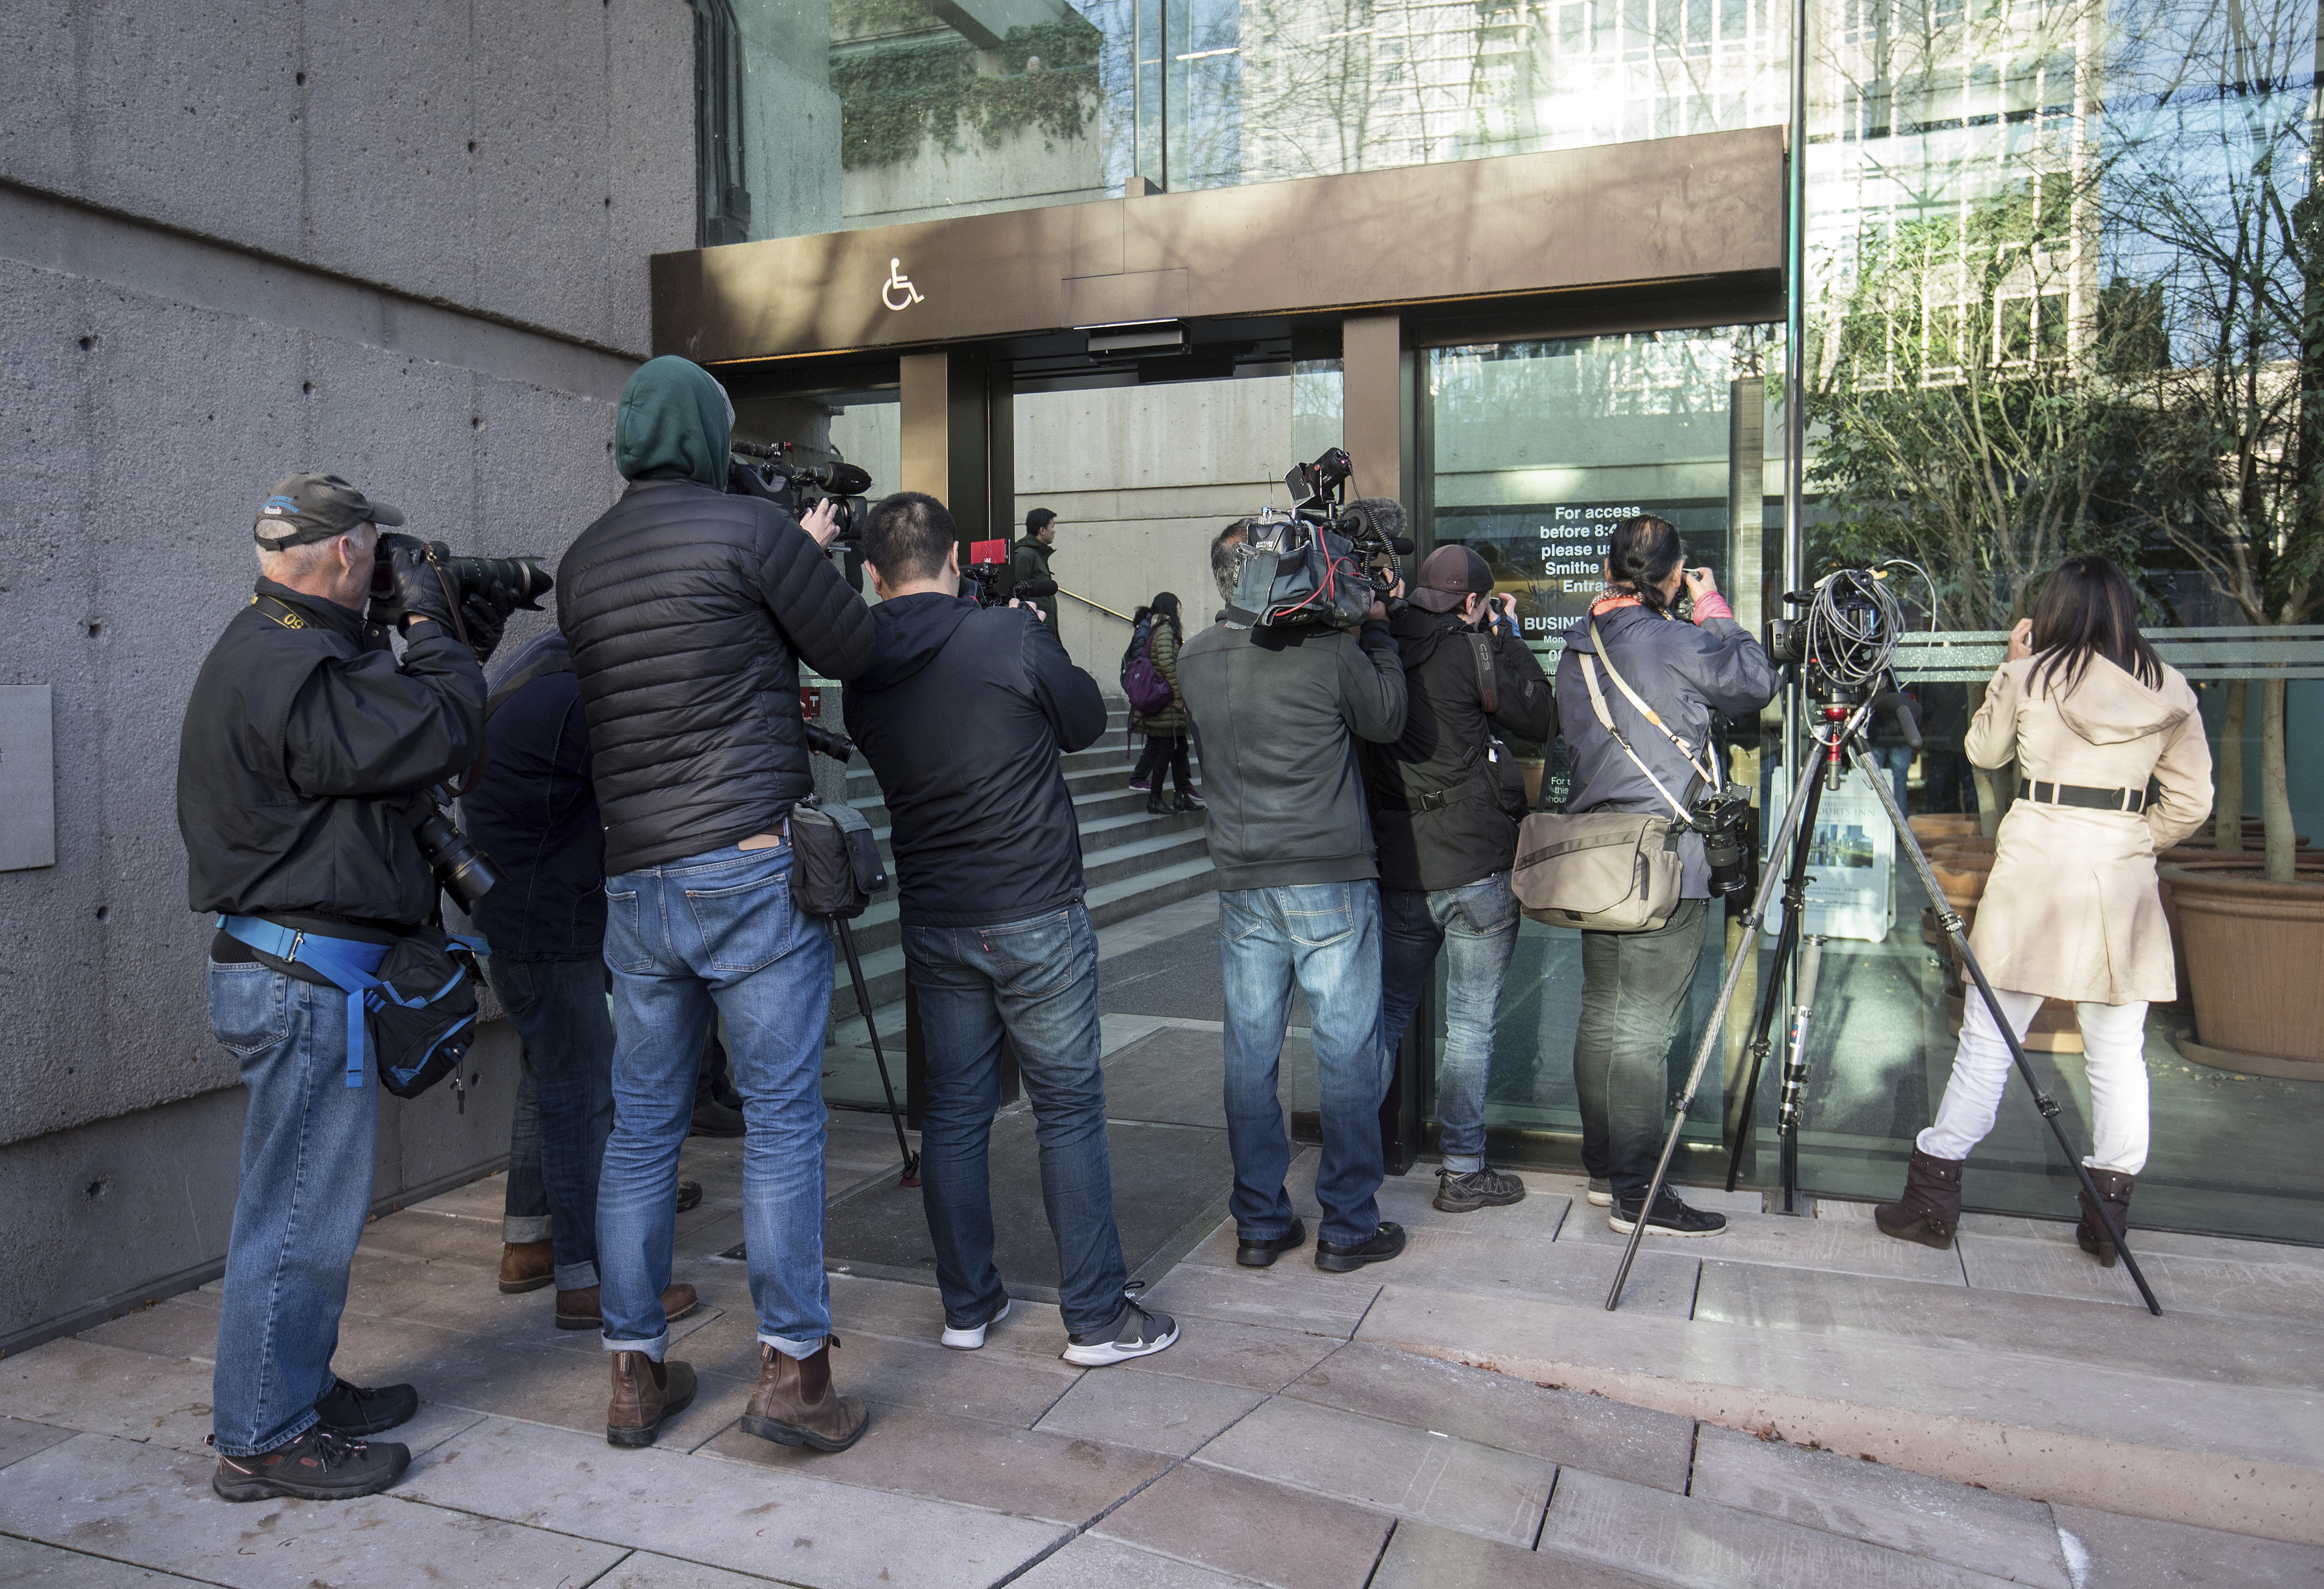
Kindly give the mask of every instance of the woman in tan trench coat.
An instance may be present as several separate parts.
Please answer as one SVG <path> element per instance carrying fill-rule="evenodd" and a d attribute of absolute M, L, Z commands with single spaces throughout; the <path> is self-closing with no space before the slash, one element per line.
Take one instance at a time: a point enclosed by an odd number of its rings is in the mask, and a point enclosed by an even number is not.
<path fill-rule="evenodd" d="M 2019 762 L 2021 791 L 2000 825 L 1996 861 L 1970 935 L 1970 944 L 2020 1038 L 2046 996 L 2076 1002 L 2093 1105 L 2095 1149 L 2084 1160 L 2114 1220 L 2124 1223 L 2132 1187 L 2148 1153 L 2148 1080 L 2144 1054 L 2147 1003 L 2175 997 L 2175 967 L 2157 884 L 2154 855 L 2200 828 L 2210 811 L 2211 762 L 2195 695 L 2182 676 L 2161 662 L 2136 628 L 2136 597 L 2125 574 L 2105 558 L 2069 559 L 2046 581 L 2032 618 L 2019 624 L 1964 742 L 1968 759 L 1981 768 Z M 1918 1136 L 1902 1199 L 1875 1208 L 1879 1227 L 1892 1236 L 1949 1247 L 1960 1214 L 1961 1169 L 1969 1151 L 1991 1130 L 2013 1059 L 1991 1013 L 1971 990 L 1950 1078 L 1934 1123 Z M 2117 1259 L 2110 1233 L 2083 1193 L 2079 1242 L 2110 1268 Z"/>

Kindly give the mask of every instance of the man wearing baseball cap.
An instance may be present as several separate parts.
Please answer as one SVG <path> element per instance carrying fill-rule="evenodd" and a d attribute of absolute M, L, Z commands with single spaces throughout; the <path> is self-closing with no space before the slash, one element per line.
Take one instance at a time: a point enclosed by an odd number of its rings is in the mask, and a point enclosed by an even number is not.
<path fill-rule="evenodd" d="M 1382 894 L 1384 1026 L 1387 1049 L 1394 1053 L 1440 952 L 1446 952 L 1445 1023 L 1437 1094 L 1443 1159 L 1434 1206 L 1456 1214 L 1517 1202 L 1526 1195 L 1523 1182 L 1486 1164 L 1483 1113 L 1499 995 L 1521 924 L 1510 876 L 1526 795 L 1516 759 L 1499 737 L 1543 742 L 1555 732 L 1550 682 L 1517 632 L 1512 596 L 1493 595 L 1493 576 L 1483 558 L 1465 545 L 1439 545 L 1423 560 L 1407 605 L 1389 620 L 1405 670 L 1408 707 L 1403 733 L 1394 743 L 1362 746 L 1369 809 L 1378 845 Z"/>
<path fill-rule="evenodd" d="M 389 559 L 386 594 L 373 601 L 379 526 L 402 524 L 404 515 L 335 475 L 300 473 L 277 482 L 256 513 L 257 587 L 205 659 L 185 711 L 178 773 L 178 818 L 188 856 L 190 907 L 219 918 L 208 975 L 210 1023 L 249 1090 L 238 1194 L 227 1254 L 213 1394 L 214 1492 L 227 1501 L 351 1498 L 387 1488 L 409 1463 L 405 1446 L 364 1439 L 410 1418 L 419 1400 L 411 1386 L 358 1389 L 331 1371 L 349 1269 L 372 1200 L 379 1081 L 367 1067 L 349 1067 L 347 993 L 314 964 L 321 956 L 373 964 L 435 910 L 438 886 L 404 813 L 413 795 L 468 768 L 482 744 L 484 687 L 478 657 L 454 634 L 447 590 L 414 543 Z M 390 647 L 391 624 L 406 639 L 401 661 Z"/>

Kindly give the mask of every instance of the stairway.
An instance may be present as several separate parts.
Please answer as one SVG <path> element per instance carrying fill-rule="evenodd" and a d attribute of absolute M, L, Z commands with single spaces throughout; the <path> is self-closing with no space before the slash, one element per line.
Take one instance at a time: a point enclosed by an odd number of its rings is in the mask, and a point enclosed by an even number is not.
<path fill-rule="evenodd" d="M 1154 816 L 1145 810 L 1147 793 L 1128 788 L 1134 762 L 1123 754 L 1127 705 L 1112 698 L 1105 736 L 1089 749 L 1064 755 L 1063 767 L 1074 802 L 1082 846 L 1086 904 L 1094 926 L 1102 928 L 1215 887 L 1200 813 Z M 897 894 L 891 888 L 850 925 L 875 1011 L 902 1000 L 904 975 Z M 846 771 L 846 798 L 872 824 L 884 861 L 894 869 L 889 814 L 875 777 L 860 757 Z M 831 1021 L 834 1029 L 858 1021 L 854 996 L 844 956 L 836 962 Z"/>

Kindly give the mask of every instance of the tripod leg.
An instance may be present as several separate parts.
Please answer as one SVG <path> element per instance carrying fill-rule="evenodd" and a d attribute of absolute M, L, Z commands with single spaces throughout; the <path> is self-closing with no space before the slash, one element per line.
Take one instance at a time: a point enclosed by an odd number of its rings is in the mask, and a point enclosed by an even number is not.
<path fill-rule="evenodd" d="M 1675 1116 L 1625 1249 L 1605 1304 L 1607 1311 L 1616 1310 L 1653 1209 L 1666 1179 L 1668 1169 L 1706 1067 L 1721 1038 L 1726 1010 L 1734 997 L 1747 957 L 1756 953 L 1755 932 L 1775 892 L 1777 863 L 1791 853 L 1789 846 L 1799 841 L 1800 818 L 1810 798 L 1811 784 L 1823 776 L 1821 758 L 1807 758 L 1801 782 L 1788 805 L 1757 896 L 1744 919 L 1744 939 L 1729 960 L 1719 998 L 1707 1021 L 1686 1084 L 1675 1105 Z"/>
<path fill-rule="evenodd" d="M 899 1109 L 868 996 L 868 989 L 849 926 L 844 919 L 833 919 L 848 965 L 860 1012 L 864 1020 L 903 1163 L 900 1185 L 908 1187 L 918 1186 L 918 1156 L 908 1149 L 904 1132 L 902 1113 Z"/>
<path fill-rule="evenodd" d="M 1810 935 L 1803 940 L 1794 981 L 1794 997 L 1778 1113 L 1780 1173 L 1784 1214 L 1796 1213 L 1798 1135 L 1806 1079 L 1806 1044 L 1824 939 L 1822 935 Z"/>
<path fill-rule="evenodd" d="M 2160 1305 L 2124 1240 L 2125 1229 L 2117 1227 L 2080 1154 L 2075 1151 L 2059 1120 L 2060 1105 L 2043 1091 L 2014 1025 L 2001 1009 L 1983 969 L 1969 947 L 1959 916 L 1946 904 L 1939 911 L 1939 921 L 1953 943 L 2008 1047 L 2018 1071 L 2078 1178 L 2084 1193 L 2114 1239 L 2118 1253 L 2151 1313 L 2161 1316 Z M 1860 744 L 1851 741 L 1848 748 L 1852 762 L 1879 798 L 1932 901 L 1945 899 L 1927 860 L 1895 799 L 1884 772 L 1870 764 Z"/>
<path fill-rule="evenodd" d="M 1773 969 L 1762 997 L 1737 1140 L 1729 1145 L 1730 1168 L 1726 1189 L 1735 1190 L 1740 1142 L 1753 1129 L 1758 1083 L 1771 1043 L 1776 1009 L 1779 1005 L 1784 967 L 1793 965 L 1800 937 L 1809 880 L 1806 869 L 1824 783 L 1821 777 L 1808 787 L 1805 808 L 1800 813 L 1784 892 L 1785 912 L 1773 961 Z M 1775 857 L 1771 854 L 1768 864 L 1772 872 Z"/>

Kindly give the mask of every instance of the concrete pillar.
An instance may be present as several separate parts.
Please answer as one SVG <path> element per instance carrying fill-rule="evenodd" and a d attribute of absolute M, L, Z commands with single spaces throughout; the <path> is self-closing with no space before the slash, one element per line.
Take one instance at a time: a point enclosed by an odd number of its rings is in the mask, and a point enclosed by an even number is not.
<path fill-rule="evenodd" d="M 1387 314 L 1347 317 L 1342 323 L 1342 436 L 1355 467 L 1352 496 L 1393 496 L 1411 506 L 1416 482 L 1414 354 L 1402 346 L 1400 316 Z"/>

